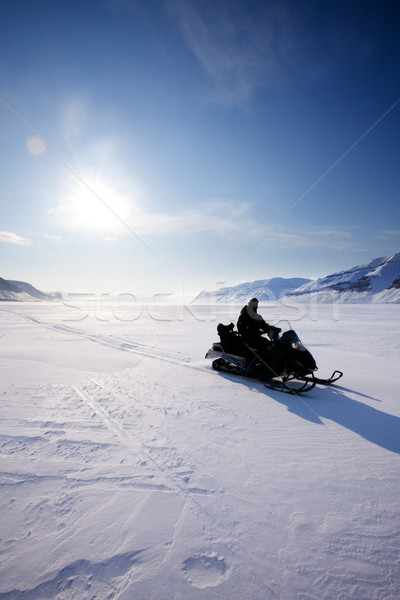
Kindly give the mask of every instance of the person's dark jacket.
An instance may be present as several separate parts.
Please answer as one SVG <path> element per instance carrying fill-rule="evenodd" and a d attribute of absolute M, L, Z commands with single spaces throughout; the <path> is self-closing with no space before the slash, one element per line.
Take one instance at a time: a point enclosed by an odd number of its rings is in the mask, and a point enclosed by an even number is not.
<path fill-rule="evenodd" d="M 256 309 L 252 308 L 248 305 L 245 305 L 241 311 L 237 323 L 237 328 L 244 340 L 249 346 L 256 347 L 259 343 L 261 334 L 265 332 L 267 334 L 270 329 L 270 325 L 266 323 L 264 319 L 257 313 Z"/>

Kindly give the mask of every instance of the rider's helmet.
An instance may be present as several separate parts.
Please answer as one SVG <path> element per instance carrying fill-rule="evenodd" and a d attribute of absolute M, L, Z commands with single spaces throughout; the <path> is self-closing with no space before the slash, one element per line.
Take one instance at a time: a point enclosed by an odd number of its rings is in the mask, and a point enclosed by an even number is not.
<path fill-rule="evenodd" d="M 259 302 L 257 298 L 252 298 L 248 303 L 249 308 L 254 311 L 257 312 L 257 310 Z"/>

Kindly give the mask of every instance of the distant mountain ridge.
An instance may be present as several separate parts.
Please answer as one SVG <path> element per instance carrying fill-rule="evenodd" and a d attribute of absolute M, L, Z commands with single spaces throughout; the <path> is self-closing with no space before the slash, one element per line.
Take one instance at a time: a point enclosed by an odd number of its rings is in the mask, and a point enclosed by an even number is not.
<path fill-rule="evenodd" d="M 221 288 L 215 291 L 203 291 L 194 299 L 193 303 L 212 303 L 216 302 L 221 303 L 237 303 L 241 302 L 246 303 L 254 296 L 260 301 L 275 301 L 286 295 L 293 290 L 310 282 L 310 279 L 302 278 L 281 278 L 277 277 L 272 279 L 259 280 L 251 282 L 242 283 L 232 287 L 227 287 Z"/>
<path fill-rule="evenodd" d="M 310 282 L 287 294 L 287 298 L 302 302 L 313 300 L 320 302 L 338 301 L 348 303 L 400 303 L 400 252 L 384 257 L 377 258 L 363 265 L 356 266 L 350 269 L 338 272 Z"/>
<path fill-rule="evenodd" d="M 193 300 L 193 304 L 224 303 L 247 303 L 250 298 L 255 297 L 262 301 L 275 301 L 282 298 L 289 301 L 304 302 L 316 301 L 321 302 L 370 303 L 400 303 L 400 252 L 383 257 L 379 257 L 365 264 L 356 266 L 315 280 L 300 278 L 275 278 L 243 283 L 213 291 L 203 291 Z"/>
<path fill-rule="evenodd" d="M 39 290 L 30 284 L 25 282 L 9 280 L 6 280 L 0 277 L 0 301 L 29 301 L 52 300 L 61 299 L 61 294 L 57 293 L 46 293 Z"/>

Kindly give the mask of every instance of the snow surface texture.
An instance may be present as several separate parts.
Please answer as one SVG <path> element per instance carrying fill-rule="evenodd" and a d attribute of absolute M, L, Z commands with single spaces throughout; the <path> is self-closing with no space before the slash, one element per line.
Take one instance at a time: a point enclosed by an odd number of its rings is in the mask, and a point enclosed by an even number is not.
<path fill-rule="evenodd" d="M 318 387 L 302 398 L 266 389 L 261 383 L 213 371 L 203 356 L 216 337 L 216 323 L 235 321 L 238 313 L 232 306 L 154 307 L 94 305 L 73 309 L 60 303 L 3 303 L 0 308 L 1 418 L 1 452 L 0 599 L 14 600 L 133 600 L 217 600 L 397 600 L 400 596 L 400 417 L 398 371 L 400 345 L 398 305 L 319 306 L 312 309 L 260 305 L 260 313 L 272 324 L 286 317 L 317 359 L 319 376 L 328 376 L 335 367 L 344 371 L 344 378 L 333 388 Z"/>
<path fill-rule="evenodd" d="M 386 257 L 378 258 L 364 265 L 354 267 L 305 284 L 298 289 L 288 294 L 298 302 L 308 302 L 312 301 L 325 302 L 338 301 L 352 303 L 368 302 L 379 303 L 400 303 L 400 252 Z"/>

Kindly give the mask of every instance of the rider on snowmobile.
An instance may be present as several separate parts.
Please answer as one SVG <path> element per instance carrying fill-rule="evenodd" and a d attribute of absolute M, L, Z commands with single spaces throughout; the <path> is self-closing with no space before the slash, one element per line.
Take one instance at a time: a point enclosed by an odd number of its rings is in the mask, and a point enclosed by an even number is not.
<path fill-rule="evenodd" d="M 260 349 L 270 344 L 270 343 L 267 339 L 262 337 L 262 333 L 267 333 L 271 340 L 275 340 L 281 329 L 268 324 L 257 311 L 259 302 L 257 298 L 252 298 L 241 310 L 237 323 L 237 329 L 247 346 L 254 349 Z"/>

